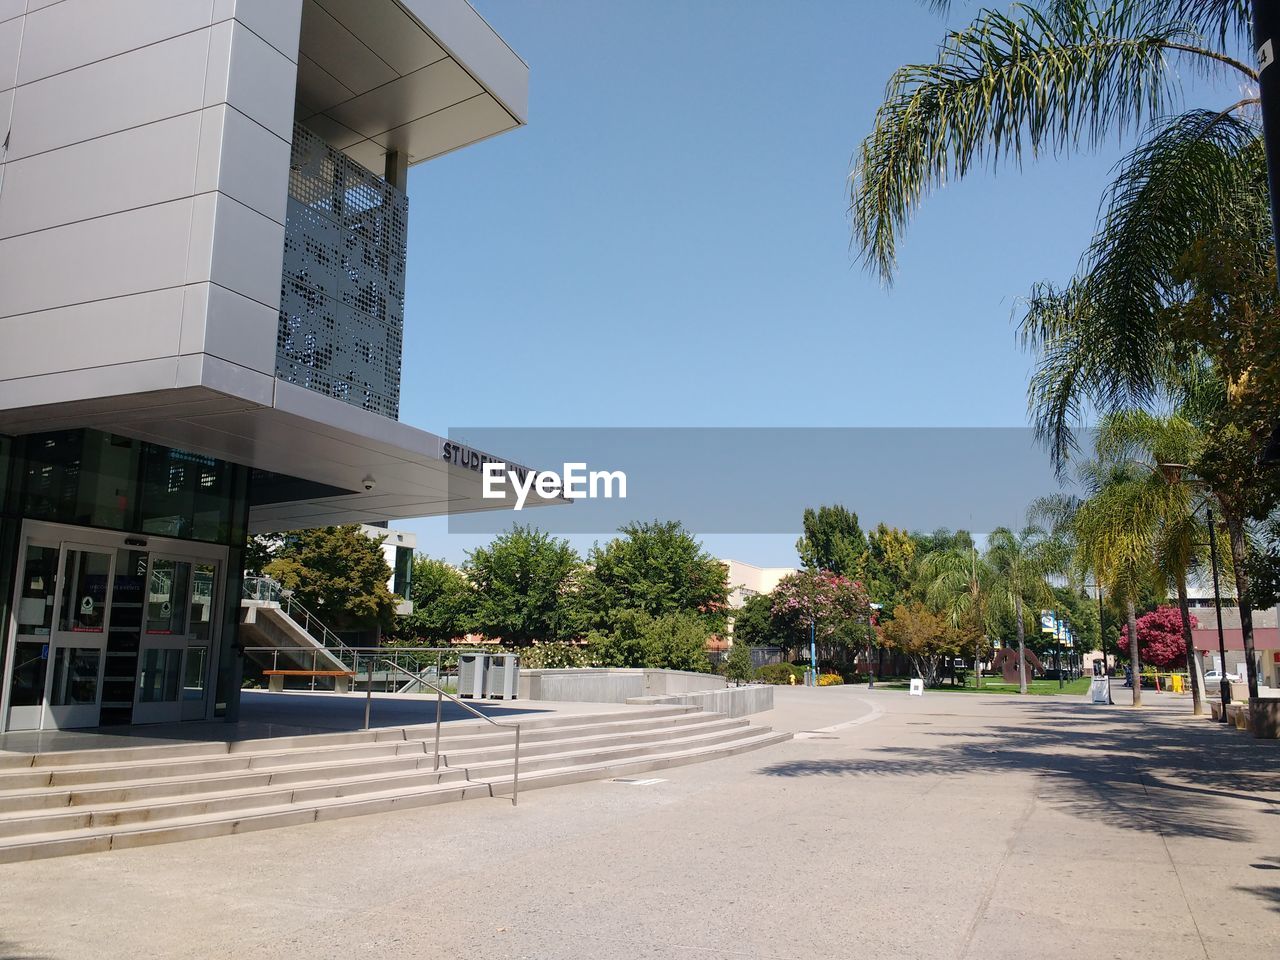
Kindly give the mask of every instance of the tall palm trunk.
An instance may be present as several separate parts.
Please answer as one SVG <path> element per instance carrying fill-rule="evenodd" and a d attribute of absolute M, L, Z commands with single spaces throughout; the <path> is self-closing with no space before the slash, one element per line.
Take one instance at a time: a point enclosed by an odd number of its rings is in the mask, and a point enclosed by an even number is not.
<path fill-rule="evenodd" d="M 1127 605 L 1127 616 L 1129 637 L 1132 681 L 1132 706 L 1137 707 L 1142 706 L 1141 695 L 1141 684 L 1139 646 L 1136 623 L 1136 609 L 1133 600 L 1128 600 Z"/>
<path fill-rule="evenodd" d="M 1239 610 L 1246 664 L 1249 698 L 1258 698 L 1258 679 L 1255 655 L 1251 604 L 1249 594 L 1249 579 L 1245 567 L 1247 548 L 1243 524 L 1238 516 L 1224 510 L 1226 523 L 1228 528 Z M 1224 663 L 1222 668 L 1225 673 L 1226 667 Z"/>
<path fill-rule="evenodd" d="M 1022 598 L 1018 594 L 1015 598 L 1016 625 L 1018 648 L 1018 659 L 1019 693 L 1024 695 L 1028 693 L 1025 666 L 1025 632 L 1023 618 Z"/>
<path fill-rule="evenodd" d="M 1179 571 L 1176 581 L 1176 586 L 1181 619 L 1182 631 L 1186 653 L 1188 672 L 1193 704 L 1193 715 L 1202 715 L 1204 710 L 1199 678 L 1196 668 L 1196 654 L 1193 641 L 1187 593 L 1185 572 Z"/>

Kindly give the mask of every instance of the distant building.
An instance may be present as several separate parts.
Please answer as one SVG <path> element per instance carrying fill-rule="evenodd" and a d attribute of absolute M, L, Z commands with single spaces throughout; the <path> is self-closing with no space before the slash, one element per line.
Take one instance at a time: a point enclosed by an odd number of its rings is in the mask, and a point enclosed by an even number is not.
<path fill-rule="evenodd" d="M 728 559 L 722 561 L 728 567 L 729 603 L 731 610 L 741 609 L 751 596 L 771 593 L 782 579 L 791 574 L 798 572 L 798 568 L 786 567 L 760 567 L 741 561 Z M 733 619 L 732 615 L 728 618 L 725 638 L 714 638 L 708 648 L 713 652 L 722 652 L 732 645 Z"/>

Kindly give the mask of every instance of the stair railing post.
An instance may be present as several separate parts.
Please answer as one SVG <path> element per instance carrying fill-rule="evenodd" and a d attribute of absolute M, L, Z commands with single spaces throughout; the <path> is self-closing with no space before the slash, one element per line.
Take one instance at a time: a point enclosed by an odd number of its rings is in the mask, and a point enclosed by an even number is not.
<path fill-rule="evenodd" d="M 515 724 L 515 743 L 513 773 L 513 789 L 512 800 L 513 806 L 517 806 L 518 800 L 519 778 L 520 743 L 521 741 L 521 728 L 519 724 Z"/>
<path fill-rule="evenodd" d="M 370 729 L 371 710 L 371 706 L 373 687 L 373 672 L 374 658 L 370 656 L 367 668 L 367 685 L 365 711 L 364 728 L 366 730 Z M 357 664 L 358 662 L 358 653 L 357 655 Z"/>
<path fill-rule="evenodd" d="M 438 771 L 440 762 L 440 744 L 442 713 L 443 693 L 442 689 L 439 685 L 439 678 L 437 675 L 437 701 L 434 755 L 433 771 Z"/>

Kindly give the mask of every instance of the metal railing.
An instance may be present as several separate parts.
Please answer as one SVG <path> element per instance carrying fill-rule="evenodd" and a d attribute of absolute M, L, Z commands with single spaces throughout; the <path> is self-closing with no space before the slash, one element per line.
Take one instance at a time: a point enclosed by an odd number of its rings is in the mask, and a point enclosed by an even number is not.
<path fill-rule="evenodd" d="M 519 723 L 502 723 L 484 714 L 454 695 L 446 693 L 443 688 L 412 673 L 401 667 L 392 660 L 384 659 L 386 663 L 396 670 L 435 690 L 437 694 L 437 702 L 434 747 L 433 771 L 439 771 L 443 698 L 447 697 L 468 712 L 496 727 L 506 727 L 514 730 L 512 801 L 513 806 L 518 804 L 520 746 L 521 738 L 521 727 Z M 369 729 L 369 716 L 372 697 L 371 688 L 366 700 L 366 720 L 365 729 Z"/>
<path fill-rule="evenodd" d="M 517 722 L 502 722 L 493 719 L 443 688 L 445 661 L 463 654 L 490 654 L 492 650 L 450 647 L 345 647 L 353 657 L 349 672 L 353 681 L 358 681 L 362 675 L 366 686 L 363 730 L 371 729 L 373 693 L 378 663 L 389 669 L 385 673 L 402 675 L 417 685 L 425 686 L 437 694 L 433 757 L 433 772 L 439 771 L 441 760 L 440 747 L 443 717 L 443 702 L 446 697 L 465 711 L 495 727 L 514 730 L 512 805 L 518 804 L 521 725 Z M 272 647 L 244 647 L 242 653 L 271 653 L 278 668 L 279 649 Z M 400 658 L 410 659 L 420 670 L 416 673 L 400 664 Z M 434 681 L 426 675 L 434 656 Z M 312 672 L 316 672 L 314 651 Z M 284 651 L 287 657 L 293 655 L 290 651 Z"/>
<path fill-rule="evenodd" d="M 294 598 L 293 591 L 286 589 L 278 581 L 266 576 L 245 577 L 243 581 L 242 598 L 260 602 L 277 603 L 284 614 L 345 666 L 355 667 L 354 650 L 308 609 Z"/>

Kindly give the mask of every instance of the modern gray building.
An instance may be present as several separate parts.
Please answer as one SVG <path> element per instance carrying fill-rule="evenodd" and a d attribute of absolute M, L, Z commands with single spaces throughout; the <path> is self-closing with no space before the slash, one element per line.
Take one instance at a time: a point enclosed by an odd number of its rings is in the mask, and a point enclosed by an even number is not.
<path fill-rule="evenodd" d="M 408 167 L 517 127 L 526 120 L 528 67 L 464 0 L 0 0 L 0 731 L 235 716 L 240 672 L 236 641 L 243 549 L 249 533 L 361 521 L 373 523 L 495 506 L 480 499 L 479 454 L 398 421 L 408 219 L 415 214 L 405 192 Z"/>

